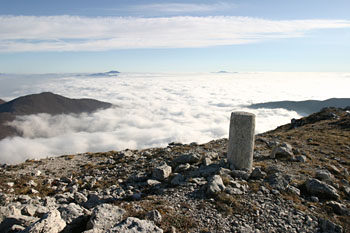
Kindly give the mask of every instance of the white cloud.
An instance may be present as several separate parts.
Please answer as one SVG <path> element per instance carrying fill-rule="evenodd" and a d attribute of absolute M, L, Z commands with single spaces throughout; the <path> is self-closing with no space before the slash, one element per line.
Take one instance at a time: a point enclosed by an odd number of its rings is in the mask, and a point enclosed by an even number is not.
<path fill-rule="evenodd" d="M 189 48 L 254 43 L 269 39 L 300 37 L 313 30 L 340 28 L 350 28 L 350 20 L 271 20 L 247 17 L 222 16 L 208 17 L 198 17 L 186 16 L 155 18 L 115 17 L 97 17 L 93 18 L 73 16 L 0 16 L 0 52 L 46 51 L 99 51 L 117 49 L 156 48 Z"/>
<path fill-rule="evenodd" d="M 63 77 L 41 76 L 39 81 L 32 82 L 38 77 L 24 76 L 12 76 L 11 81 L 16 84 L 16 89 L 7 94 L 8 98 L 31 93 L 50 91 L 72 98 L 93 98 L 114 103 L 121 107 L 104 110 L 91 114 L 50 116 L 46 114 L 33 115 L 20 117 L 11 124 L 23 133 L 24 137 L 8 138 L 0 141 L 0 163 L 17 163 L 29 158 L 34 158 L 82 152 L 91 152 L 164 146 L 171 141 L 179 141 L 185 143 L 196 141 L 201 143 L 228 136 L 229 118 L 232 111 L 240 110 L 253 112 L 257 115 L 256 131 L 260 133 L 289 122 L 291 118 L 300 117 L 296 112 L 279 109 L 248 109 L 242 106 L 247 104 L 271 101 L 286 100 L 325 99 L 335 97 L 348 97 L 348 88 L 350 84 L 350 79 L 344 77 L 349 73 L 251 73 L 217 74 L 130 74 L 121 73 L 117 78 L 95 77 Z M 10 80 L 0 76 L 0 87 Z"/>
<path fill-rule="evenodd" d="M 235 8 L 236 6 L 235 4 L 222 2 L 217 2 L 219 3 L 211 4 L 202 4 L 180 3 L 161 3 L 153 4 L 141 5 L 129 6 L 128 10 L 133 11 L 146 12 L 150 11 L 154 14 L 156 12 L 163 13 L 161 14 L 168 13 L 185 13 L 206 12 L 210 12 L 225 11 L 229 9 Z"/>

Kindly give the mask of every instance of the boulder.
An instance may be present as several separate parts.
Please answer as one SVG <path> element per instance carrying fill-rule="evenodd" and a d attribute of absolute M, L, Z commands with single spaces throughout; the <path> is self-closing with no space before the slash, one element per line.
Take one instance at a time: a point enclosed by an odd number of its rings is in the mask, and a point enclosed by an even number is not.
<path fill-rule="evenodd" d="M 342 233 L 343 231 L 342 227 L 341 226 L 336 224 L 329 220 L 325 219 L 320 219 L 319 222 L 319 226 L 321 230 L 321 232 L 330 233 Z"/>
<path fill-rule="evenodd" d="M 334 176 L 327 170 L 317 170 L 316 173 L 316 178 L 320 180 L 330 180 L 334 178 Z"/>
<path fill-rule="evenodd" d="M 87 224 L 87 230 L 92 229 L 100 229 L 104 231 L 106 231 L 113 227 L 114 225 L 122 220 L 123 216 L 126 212 L 125 210 L 116 206 L 109 204 L 104 203 L 94 208 L 90 219 Z"/>
<path fill-rule="evenodd" d="M 0 232 L 3 233 L 12 232 L 14 226 L 19 226 L 24 227 L 24 228 L 29 226 L 39 220 L 38 218 L 34 217 L 27 216 L 21 215 L 10 215 L 2 220 L 0 226 Z"/>
<path fill-rule="evenodd" d="M 250 173 L 248 171 L 240 170 L 233 170 L 231 174 L 232 177 L 245 180 L 248 180 L 250 176 Z"/>
<path fill-rule="evenodd" d="M 38 208 L 32 205 L 26 205 L 22 208 L 21 213 L 24 215 L 30 216 L 34 216 L 36 212 L 37 209 Z"/>
<path fill-rule="evenodd" d="M 185 178 L 182 174 L 178 174 L 171 180 L 171 184 L 173 185 L 177 185 L 176 186 L 181 184 L 185 179 Z"/>
<path fill-rule="evenodd" d="M 326 204 L 332 208 L 334 213 L 341 215 L 347 215 L 348 213 L 348 211 L 345 205 L 335 201 L 331 201 Z"/>
<path fill-rule="evenodd" d="M 255 168 L 254 169 L 250 175 L 250 178 L 253 179 L 261 179 L 265 177 L 266 175 L 267 174 L 260 169 L 262 168 L 257 167 Z"/>
<path fill-rule="evenodd" d="M 63 220 L 66 222 L 67 226 L 64 231 L 65 232 L 73 232 L 75 228 L 79 228 L 81 224 L 82 225 L 88 221 L 89 211 L 78 205 L 74 203 L 70 203 L 70 204 L 60 208 L 59 209 L 60 212 Z"/>
<path fill-rule="evenodd" d="M 24 232 L 29 233 L 43 233 L 41 232 L 50 233 L 56 233 L 60 232 L 65 228 L 66 224 L 66 223 L 61 217 L 60 212 L 56 209 L 54 209 L 49 212 L 42 217 L 41 219 L 30 226 L 26 228 Z"/>
<path fill-rule="evenodd" d="M 196 153 L 187 153 L 185 154 L 184 154 L 174 159 L 174 162 L 178 164 L 184 164 L 189 163 L 191 164 L 196 163 L 200 161 L 202 157 L 200 154 Z"/>
<path fill-rule="evenodd" d="M 210 196 L 218 193 L 225 190 L 225 185 L 223 183 L 222 178 L 218 175 L 214 175 L 213 177 L 209 178 L 207 186 L 206 194 Z"/>
<path fill-rule="evenodd" d="M 137 218 L 132 217 L 128 217 L 127 219 L 119 224 L 108 231 L 106 232 L 111 233 L 121 233 L 119 232 L 128 233 L 163 233 L 163 230 L 156 226 L 153 222 L 146 220 L 141 220 Z"/>
<path fill-rule="evenodd" d="M 155 180 L 163 181 L 167 178 L 169 177 L 172 172 L 172 167 L 167 165 L 165 162 L 163 164 L 157 167 L 153 170 L 153 178 L 157 179 Z"/>
<path fill-rule="evenodd" d="M 305 182 L 305 186 L 307 191 L 310 195 L 316 196 L 322 199 L 337 199 L 340 197 L 339 196 L 336 189 L 332 186 L 325 183 L 316 179 L 310 179 Z"/>
<path fill-rule="evenodd" d="M 293 150 L 291 145 L 287 143 L 282 143 L 282 144 L 275 147 L 274 148 L 271 153 L 270 156 L 270 158 L 274 159 L 277 158 L 286 158 L 290 159 L 293 158 L 294 154 L 293 155 Z"/>

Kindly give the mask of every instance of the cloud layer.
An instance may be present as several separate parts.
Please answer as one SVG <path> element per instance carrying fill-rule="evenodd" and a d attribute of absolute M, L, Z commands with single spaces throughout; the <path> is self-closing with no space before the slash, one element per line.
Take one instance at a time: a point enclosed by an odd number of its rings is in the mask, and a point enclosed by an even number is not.
<path fill-rule="evenodd" d="M 49 91 L 73 98 L 93 98 L 117 104 L 121 108 L 114 108 L 101 111 L 91 114 L 50 116 L 45 114 L 26 116 L 18 118 L 10 124 L 23 132 L 24 137 L 8 138 L 0 141 L 0 163 L 17 163 L 29 158 L 33 158 L 82 152 L 91 152 L 164 146 L 171 141 L 179 141 L 185 143 L 196 141 L 202 143 L 215 139 L 228 136 L 229 119 L 231 111 L 249 111 L 257 114 L 257 134 L 289 122 L 291 118 L 299 117 L 298 113 L 281 109 L 248 109 L 242 106 L 249 104 L 270 101 L 286 100 L 325 99 L 333 97 L 348 97 L 348 88 L 350 81 L 347 73 L 257 73 L 213 74 L 130 74 L 121 73 L 119 77 L 94 77 L 49 75 L 40 77 L 40 83 L 35 77 L 27 76 L 13 76 L 9 79 L 6 75 L 0 76 L 0 86 L 11 81 L 15 84 L 13 89 L 8 89 L 6 100 L 25 94 Z"/>
<path fill-rule="evenodd" d="M 0 16 L 0 52 L 50 51 L 101 51 L 117 49 L 160 48 L 192 48 L 227 45 L 254 43 L 270 39 L 301 37 L 314 30 L 325 29 L 350 28 L 350 20 L 271 20 L 248 17 L 221 16 L 205 17 L 180 16 L 174 17 L 152 18 L 122 17 L 90 17 L 66 16 Z"/>

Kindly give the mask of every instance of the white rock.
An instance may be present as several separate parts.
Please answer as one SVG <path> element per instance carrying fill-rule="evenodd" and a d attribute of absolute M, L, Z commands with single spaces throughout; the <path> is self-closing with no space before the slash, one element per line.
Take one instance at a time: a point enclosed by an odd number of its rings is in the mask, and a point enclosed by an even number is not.
<path fill-rule="evenodd" d="M 34 216 L 36 212 L 37 209 L 38 208 L 32 205 L 27 205 L 23 207 L 21 211 L 23 215 L 32 216 Z"/>
<path fill-rule="evenodd" d="M 288 158 L 292 158 L 294 155 L 292 150 L 292 146 L 291 145 L 287 143 L 284 143 L 280 145 L 275 147 L 272 151 L 270 155 L 270 158 L 274 159 L 280 157 Z"/>
<path fill-rule="evenodd" d="M 208 195 L 212 195 L 225 190 L 225 185 L 223 183 L 222 179 L 219 175 L 215 175 L 209 179 L 207 189 L 207 193 Z"/>
<path fill-rule="evenodd" d="M 163 230 L 156 226 L 153 222 L 145 220 L 141 220 L 137 218 L 132 217 L 128 217 L 126 220 L 109 230 L 108 233 L 121 233 L 119 232 L 128 233 L 163 233 Z"/>
<path fill-rule="evenodd" d="M 38 221 L 32 225 L 27 228 L 24 232 L 29 233 L 43 233 L 41 232 L 50 233 L 56 233 L 60 232 L 65 228 L 66 224 L 66 223 L 61 217 L 60 212 L 56 209 L 52 210 L 46 214 Z"/>
<path fill-rule="evenodd" d="M 103 204 L 94 208 L 93 211 L 92 215 L 90 219 L 87 224 L 87 230 L 92 229 L 101 229 L 105 231 L 106 231 L 114 226 L 114 225 L 122 220 L 124 213 L 125 215 L 125 210 L 122 209 L 116 206 L 109 204 Z"/>
<path fill-rule="evenodd" d="M 169 166 L 165 163 L 164 163 L 160 166 L 155 168 L 153 172 L 153 177 L 157 180 L 162 181 L 169 177 L 172 172 L 172 170 L 171 166 Z"/>

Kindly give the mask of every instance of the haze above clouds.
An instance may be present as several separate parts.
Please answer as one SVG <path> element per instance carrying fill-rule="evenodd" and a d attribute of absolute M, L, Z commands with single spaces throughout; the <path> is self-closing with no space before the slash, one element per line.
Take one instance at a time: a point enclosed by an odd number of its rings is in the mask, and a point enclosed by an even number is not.
<path fill-rule="evenodd" d="M 11 124 L 23 133 L 24 137 L 6 138 L 0 142 L 0 163 L 17 163 L 29 158 L 34 158 L 82 152 L 91 152 L 166 146 L 168 142 L 177 141 L 185 143 L 196 141 L 201 143 L 228 136 L 229 118 L 232 111 L 242 110 L 252 112 L 257 115 L 257 134 L 272 129 L 282 124 L 289 123 L 290 119 L 300 117 L 296 112 L 279 109 L 248 109 L 243 106 L 261 102 L 285 100 L 325 99 L 335 97 L 348 97 L 348 87 L 350 83 L 349 73 L 273 73 L 181 74 L 122 73 L 117 77 L 94 77 L 58 75 L 43 75 L 38 78 L 34 76 L 14 75 L 10 78 L 6 75 L 0 75 L 0 90 L 6 100 L 28 94 L 49 91 L 73 98 L 92 98 L 113 103 L 121 107 L 101 111 L 91 114 L 50 116 L 43 114 L 21 117 Z M 17 85 L 10 85 L 11 81 Z"/>

